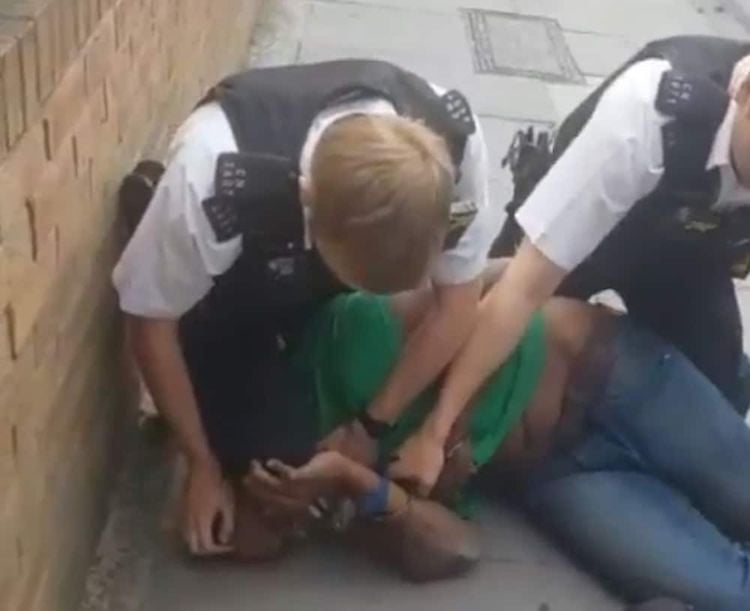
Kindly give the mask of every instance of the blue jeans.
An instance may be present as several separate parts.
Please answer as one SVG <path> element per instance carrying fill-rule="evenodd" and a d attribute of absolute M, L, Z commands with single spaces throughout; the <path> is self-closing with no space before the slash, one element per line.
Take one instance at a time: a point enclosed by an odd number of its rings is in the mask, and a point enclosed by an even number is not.
<path fill-rule="evenodd" d="M 569 443 L 557 447 L 531 475 L 524 490 L 523 503 L 534 519 L 560 542 L 564 548 L 631 603 L 662 595 L 671 595 L 706 611 L 750 611 L 750 554 L 742 542 L 750 540 L 750 430 L 713 385 L 676 349 L 623 317 L 613 340 L 614 362 L 604 391 L 593 405 L 577 406 L 585 411 L 581 427 Z"/>

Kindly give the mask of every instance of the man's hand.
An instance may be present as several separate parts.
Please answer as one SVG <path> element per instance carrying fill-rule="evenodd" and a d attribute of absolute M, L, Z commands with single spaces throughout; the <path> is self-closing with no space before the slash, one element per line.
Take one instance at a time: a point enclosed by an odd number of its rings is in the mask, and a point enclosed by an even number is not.
<path fill-rule="evenodd" d="M 184 507 L 185 511 L 183 533 L 186 542 L 191 552 L 197 555 L 213 555 L 226 553 L 232 550 L 230 543 L 234 528 L 234 499 L 231 487 L 223 478 L 218 465 L 210 461 L 192 463 L 185 486 Z M 214 530 L 218 518 L 218 533 Z"/>
<path fill-rule="evenodd" d="M 444 465 L 445 457 L 444 447 L 440 440 L 424 431 L 418 431 L 404 443 L 398 451 L 395 462 L 389 467 L 389 476 L 395 481 L 402 483 L 405 487 L 421 497 L 427 498 L 437 482 Z"/>
<path fill-rule="evenodd" d="M 327 501 L 334 501 L 346 493 L 351 476 L 353 461 L 336 452 L 330 451 L 317 454 L 306 464 L 298 468 L 294 468 L 274 459 L 270 460 L 263 464 L 254 460 L 243 482 L 248 493 L 259 505 L 261 514 L 268 520 L 278 525 L 302 527 L 313 519 L 322 506 L 327 506 Z"/>
<path fill-rule="evenodd" d="M 337 428 L 318 444 L 319 451 L 334 451 L 347 457 L 356 462 L 366 466 L 373 466 L 377 460 L 378 446 L 376 441 L 370 437 L 360 422 L 353 421 Z"/>
<path fill-rule="evenodd" d="M 309 498 L 334 497 L 339 496 L 345 493 L 349 482 L 351 460 L 335 451 L 326 451 L 315 455 L 308 463 L 298 468 L 294 468 L 275 460 L 269 461 L 268 467 L 279 479 L 289 489 L 305 495 Z"/>

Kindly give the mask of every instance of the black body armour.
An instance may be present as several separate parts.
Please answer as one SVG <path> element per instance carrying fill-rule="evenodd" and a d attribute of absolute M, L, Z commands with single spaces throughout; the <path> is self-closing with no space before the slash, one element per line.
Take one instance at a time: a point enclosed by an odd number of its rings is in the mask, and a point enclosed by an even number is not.
<path fill-rule="evenodd" d="M 588 122 L 604 92 L 617 77 L 636 62 L 656 58 L 668 59 L 672 67 L 662 78 L 655 102 L 657 110 L 671 118 L 663 127 L 664 175 L 654 191 L 639 201 L 611 233 L 568 279 L 568 286 L 591 279 L 637 277 L 641 275 L 652 275 L 656 268 L 675 269 L 701 258 L 724 259 L 736 275 L 747 275 L 750 231 L 750 210 L 740 209 L 719 215 L 711 209 L 719 196 L 720 178 L 718 169 L 707 170 L 706 165 L 718 130 L 726 114 L 730 100 L 727 91 L 735 64 L 750 52 L 750 43 L 710 37 L 680 36 L 650 43 L 603 83 L 560 126 L 552 152 L 552 162 L 560 157 Z M 571 286 L 564 292 L 579 295 L 602 289 L 597 287 Z"/>
<path fill-rule="evenodd" d="M 446 140 L 456 169 L 460 167 L 467 138 L 476 130 L 471 111 L 464 97 L 455 90 L 438 97 L 426 81 L 389 63 L 365 60 L 344 60 L 315 64 L 251 70 L 227 78 L 210 91 L 203 102 L 217 100 L 227 116 L 240 152 L 220 155 L 216 171 L 216 195 L 202 204 L 219 242 L 242 236 L 242 255 L 227 273 L 215 279 L 215 287 L 201 306 L 200 325 L 210 334 L 209 327 L 231 325 L 236 329 L 261 320 L 263 327 L 293 332 L 311 308 L 344 288 L 323 264 L 315 250 L 305 247 L 305 226 L 299 195 L 299 156 L 312 122 L 322 110 L 345 102 L 376 97 L 388 100 L 400 115 L 420 120 Z"/>
<path fill-rule="evenodd" d="M 182 346 L 212 447 L 228 473 L 242 473 L 251 457 L 276 457 L 296 465 L 308 459 L 317 439 L 318 425 L 315 392 L 310 378 L 289 361 L 285 347 L 296 339 L 315 308 L 335 293 L 346 290 L 327 269 L 315 251 L 306 246 L 303 210 L 299 197 L 299 157 L 314 118 L 324 109 L 349 101 L 377 97 L 390 101 L 398 114 L 420 120 L 447 141 L 456 170 L 460 166 L 467 138 L 476 129 L 466 100 L 455 90 L 439 97 L 424 80 L 389 63 L 374 61 L 347 60 L 316 64 L 253 70 L 226 78 L 207 95 L 203 102 L 218 101 L 228 118 L 240 152 L 221 154 L 216 167 L 215 196 L 202 204 L 218 242 L 242 238 L 242 254 L 226 273 L 216 278 L 211 292 L 180 321 Z M 456 231 L 448 236 L 456 241 L 465 226 L 466 210 L 456 210 Z"/>

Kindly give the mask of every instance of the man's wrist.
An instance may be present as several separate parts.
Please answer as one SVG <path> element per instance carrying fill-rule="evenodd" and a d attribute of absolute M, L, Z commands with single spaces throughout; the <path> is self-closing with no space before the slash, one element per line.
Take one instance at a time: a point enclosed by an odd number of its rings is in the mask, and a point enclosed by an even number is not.
<path fill-rule="evenodd" d="M 380 478 L 374 471 L 354 461 L 348 460 L 345 466 L 345 478 L 347 493 L 355 499 L 374 490 L 379 484 Z"/>
<path fill-rule="evenodd" d="M 447 441 L 452 425 L 447 423 L 444 419 L 442 419 L 433 412 L 433 414 L 427 417 L 418 433 L 430 439 L 434 440 L 437 444 L 442 445 Z"/>

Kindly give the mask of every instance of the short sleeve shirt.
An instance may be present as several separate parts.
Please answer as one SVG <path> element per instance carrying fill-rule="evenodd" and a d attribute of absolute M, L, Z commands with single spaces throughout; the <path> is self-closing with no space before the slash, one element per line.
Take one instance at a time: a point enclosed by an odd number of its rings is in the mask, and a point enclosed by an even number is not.
<path fill-rule="evenodd" d="M 226 116 L 217 102 L 201 106 L 195 110 L 177 132 L 168 152 L 167 167 L 144 216 L 115 269 L 113 278 L 123 312 L 145 317 L 172 319 L 180 317 L 210 291 L 214 277 L 226 272 L 240 255 L 242 248 L 241 235 L 226 241 L 218 241 L 203 210 L 202 201 L 214 195 L 215 166 L 220 153 L 237 151 L 237 144 Z M 479 121 L 475 116 L 477 131 L 469 137 L 461 168 L 461 177 L 455 188 L 455 198 L 473 200 L 478 212 L 455 245 L 441 254 L 432 271 L 432 278 L 437 285 L 455 285 L 468 282 L 478 277 L 485 265 L 490 247 L 499 229 L 502 217 L 502 207 L 491 204 L 488 191 L 488 163 L 486 146 Z M 316 144 L 325 128 L 337 119 L 350 114 L 396 114 L 393 106 L 386 100 L 375 98 L 349 103 L 329 109 L 318 115 L 310 129 L 301 156 L 301 169 L 303 173 Z M 434 87 L 439 95 L 445 91 Z"/>

